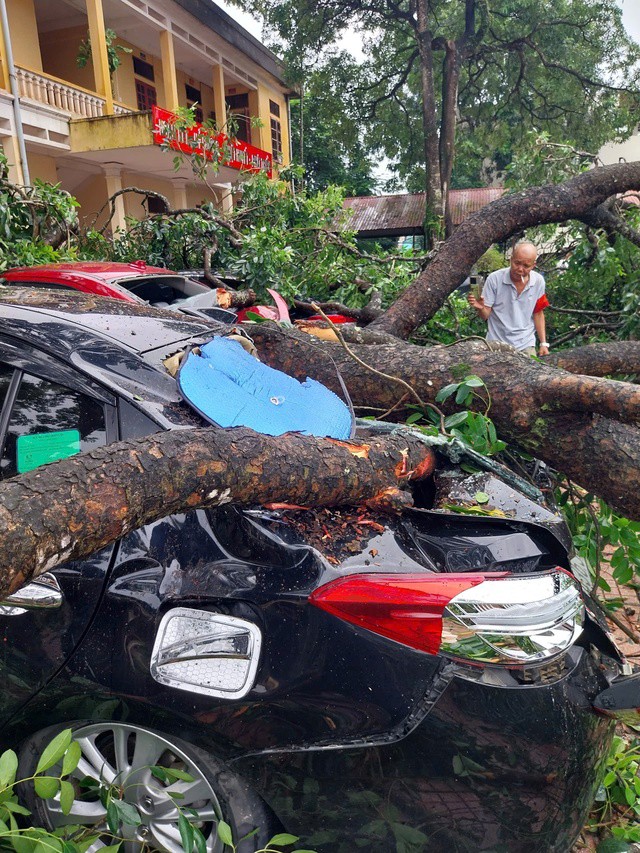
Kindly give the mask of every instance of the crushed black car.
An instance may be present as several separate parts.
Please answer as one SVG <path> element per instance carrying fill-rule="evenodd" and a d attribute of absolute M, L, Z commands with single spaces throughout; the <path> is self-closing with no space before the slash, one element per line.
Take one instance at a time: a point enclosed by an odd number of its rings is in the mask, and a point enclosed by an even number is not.
<path fill-rule="evenodd" d="M 602 617 L 572 572 L 568 531 L 561 517 L 524 483 L 506 480 L 494 469 L 467 474 L 441 452 L 434 478 L 416 493 L 416 507 L 395 518 L 354 510 L 239 509 L 231 505 L 173 515 L 134 531 L 86 560 L 63 564 L 2 602 L 2 741 L 7 746 L 20 742 L 21 776 L 33 773 L 40 751 L 56 732 L 71 726 L 83 751 L 76 775 L 105 783 L 126 777 L 125 796 L 141 813 L 140 826 L 123 828 L 129 849 L 181 850 L 175 794 L 196 819 L 210 852 L 223 850 L 215 828 L 221 817 L 231 825 L 242 853 L 257 850 L 278 830 L 298 835 L 305 847 L 326 851 L 448 850 L 569 851 L 595 795 L 613 733 L 614 717 L 640 705 L 638 685 L 608 636 Z M 96 296 L 3 288 L 0 294 L 0 478 L 4 480 L 56 458 L 120 439 L 204 425 L 199 415 L 187 406 L 162 363 L 179 350 L 208 341 L 216 330 L 208 323 Z M 91 787 L 64 816 L 58 801 L 24 795 L 37 820 L 49 828 L 80 821 L 103 827 L 106 809 Z M 495 514 L 463 514 L 454 510 L 481 489 Z M 148 771 L 151 764 L 181 768 L 194 780 L 162 783 Z"/>

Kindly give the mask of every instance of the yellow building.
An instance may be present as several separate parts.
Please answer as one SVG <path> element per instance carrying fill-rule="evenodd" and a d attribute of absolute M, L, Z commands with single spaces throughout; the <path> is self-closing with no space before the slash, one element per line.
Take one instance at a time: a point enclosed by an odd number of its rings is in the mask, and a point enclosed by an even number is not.
<path fill-rule="evenodd" d="M 189 207 L 212 198 L 221 210 L 227 208 L 245 173 L 240 167 L 243 162 L 267 170 L 272 160 L 274 169 L 289 162 L 288 90 L 277 58 L 211 0 L 0 0 L 3 26 L 0 30 L 0 143 L 10 164 L 10 178 L 17 183 L 32 183 L 35 178 L 58 183 L 81 203 L 81 218 L 89 224 L 111 194 L 131 186 L 162 192 L 173 208 Z M 213 193 L 196 180 L 187 165 L 175 173 L 172 156 L 159 148 L 158 107 L 161 115 L 195 104 L 198 118 L 212 118 L 222 128 L 231 112 L 235 116 L 236 152 L 210 179 Z M 111 228 L 124 228 L 125 216 L 145 217 L 142 196 L 128 193 L 116 199 Z M 109 45 L 121 62 L 110 74 L 108 29 L 116 33 Z M 91 52 L 84 68 L 78 58 L 87 52 L 87 37 Z M 252 126 L 252 117 L 260 118 L 260 126 Z M 106 210 L 97 225 L 105 223 Z"/>

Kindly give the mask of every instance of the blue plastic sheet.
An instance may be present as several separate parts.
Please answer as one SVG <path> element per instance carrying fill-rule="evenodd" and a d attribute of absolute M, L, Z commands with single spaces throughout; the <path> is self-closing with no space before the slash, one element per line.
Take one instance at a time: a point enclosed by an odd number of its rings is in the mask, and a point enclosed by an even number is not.
<path fill-rule="evenodd" d="M 280 435 L 287 432 L 298 432 L 309 435 L 347 439 L 352 435 L 353 419 L 351 411 L 337 395 L 316 380 L 308 378 L 303 383 L 262 363 L 246 352 L 237 341 L 216 337 L 200 348 L 200 354 L 188 353 L 177 374 L 178 386 L 184 398 L 210 422 L 223 427 L 246 426 L 266 435 Z"/>

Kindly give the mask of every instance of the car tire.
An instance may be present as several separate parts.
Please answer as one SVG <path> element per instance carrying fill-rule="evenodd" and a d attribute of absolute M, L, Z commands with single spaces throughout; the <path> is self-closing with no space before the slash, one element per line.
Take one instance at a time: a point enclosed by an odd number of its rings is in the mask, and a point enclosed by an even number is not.
<path fill-rule="evenodd" d="M 105 825 L 106 811 L 95 789 L 85 793 L 79 783 L 85 777 L 108 783 L 123 792 L 118 796 L 136 807 L 142 819 L 140 826 L 121 824 L 119 832 L 125 840 L 122 851 L 128 853 L 144 848 L 177 853 L 183 853 L 178 823 L 178 802 L 181 809 L 195 809 L 199 817 L 187 812 L 188 819 L 204 834 L 207 853 L 221 853 L 225 848 L 217 833 L 217 823 L 221 819 L 230 825 L 238 853 L 252 853 L 264 847 L 276 828 L 272 816 L 263 801 L 236 774 L 203 750 L 176 737 L 127 723 L 87 721 L 49 727 L 34 734 L 22 744 L 19 754 L 18 779 L 25 779 L 33 775 L 44 748 L 63 729 L 70 728 L 82 751 L 78 767 L 69 777 L 76 790 L 76 799 L 68 816 L 62 813 L 59 794 L 53 799 L 41 799 L 35 792 L 32 781 L 20 784 L 20 798 L 31 812 L 33 823 L 51 830 L 65 824 Z M 194 782 L 179 781 L 168 784 L 153 776 L 149 768 L 152 764 L 189 773 Z M 91 846 L 91 851 L 115 842 L 113 837 L 105 832 L 104 841 Z M 59 775 L 62 767 L 59 763 L 47 771 L 46 775 Z M 172 800 L 167 789 L 184 797 Z"/>

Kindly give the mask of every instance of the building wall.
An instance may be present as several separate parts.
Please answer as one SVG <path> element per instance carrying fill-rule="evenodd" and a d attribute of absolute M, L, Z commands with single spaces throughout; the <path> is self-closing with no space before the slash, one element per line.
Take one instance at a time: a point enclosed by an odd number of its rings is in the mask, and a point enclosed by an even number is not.
<path fill-rule="evenodd" d="M 631 162 L 640 160 L 640 131 L 636 131 L 631 137 L 624 142 L 620 143 L 608 143 L 598 152 L 598 156 L 604 165 L 614 164 L 623 161 Z"/>
<path fill-rule="evenodd" d="M 83 69 L 77 65 L 78 49 L 88 35 L 88 22 L 38 34 L 33 0 L 7 0 L 13 53 L 16 65 L 44 76 L 19 74 L 20 85 L 26 93 L 22 108 L 31 180 L 38 178 L 54 183 L 61 181 L 78 198 L 87 221 L 105 203 L 108 186 L 115 186 L 118 164 L 122 163 L 122 186 L 130 184 L 162 192 L 173 205 L 177 198 L 193 206 L 212 198 L 211 192 L 184 175 L 178 180 L 154 175 L 151 163 L 147 173 L 134 172 L 144 161 L 139 152 L 152 144 L 148 113 L 139 113 L 133 57 L 152 64 L 155 80 L 146 82 L 155 87 L 158 106 L 172 109 L 176 105 L 167 103 L 164 84 L 170 93 L 169 79 L 164 77 L 161 57 L 171 55 L 169 38 L 149 18 L 146 30 L 138 28 L 144 18 L 136 19 L 133 30 L 145 46 L 145 50 L 119 37 L 116 42 L 132 51 L 119 53 L 120 65 L 111 78 L 114 102 L 133 111 L 134 115 L 98 116 L 109 111 L 109 98 L 98 97 L 92 60 Z M 209 42 L 193 23 L 200 42 L 200 55 L 186 58 L 204 79 L 195 78 L 180 69 L 175 69 L 178 105 L 187 106 L 187 85 L 200 92 L 199 102 L 205 121 L 215 114 L 214 84 L 217 88 L 224 73 L 225 95 L 247 93 L 250 117 L 259 117 L 263 126 L 250 129 L 251 143 L 272 154 L 269 100 L 279 104 L 283 143 L 283 162 L 288 164 L 289 156 L 287 103 L 271 66 L 258 64 L 249 54 L 242 54 L 233 38 L 227 43 L 211 29 Z M 177 7 L 167 19 L 177 29 L 172 41 L 183 59 L 191 45 L 191 24 Z M 0 66 L 0 84 L 0 130 L 11 132 L 13 121 L 5 66 Z M 3 148 L 12 164 L 12 177 L 18 181 L 16 137 L 4 136 Z M 144 216 L 139 197 L 130 196 L 123 200 L 126 216 Z M 47 0 L 63 23 L 73 0 Z M 241 173 L 228 168 L 216 179 L 222 182 L 240 182 Z M 207 70 L 201 52 L 213 44 L 213 59 Z M 136 15 L 123 4 L 118 14 Z M 0 65 L 6 55 L 0 38 Z M 72 3 L 75 20 L 79 5 Z M 221 190 L 212 197 L 220 203 Z M 132 25 L 131 17 L 122 29 Z M 68 121 L 71 113 L 78 121 Z M 107 21 L 106 27 L 118 25 Z"/>
<path fill-rule="evenodd" d="M 42 71 L 42 63 L 35 11 L 31 0 L 7 0 L 7 14 L 11 36 L 14 63 L 34 71 Z"/>
<path fill-rule="evenodd" d="M 50 32 L 42 40 L 41 52 L 42 56 L 42 71 L 47 74 L 82 87 L 91 91 L 95 91 L 95 81 L 91 61 L 83 68 L 79 67 L 76 61 L 81 42 L 87 38 L 87 27 L 78 26 L 72 28 Z"/>
<path fill-rule="evenodd" d="M 53 184 L 59 183 L 59 181 L 56 164 L 56 159 L 52 156 L 45 155 L 32 152 L 28 152 L 28 162 L 31 181 L 38 179 Z"/>

